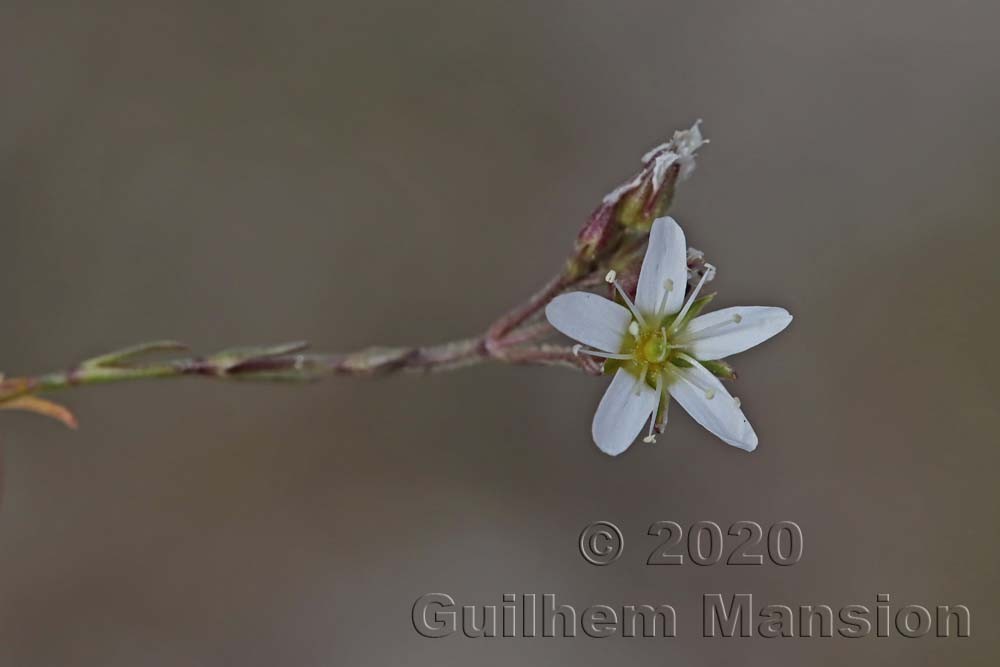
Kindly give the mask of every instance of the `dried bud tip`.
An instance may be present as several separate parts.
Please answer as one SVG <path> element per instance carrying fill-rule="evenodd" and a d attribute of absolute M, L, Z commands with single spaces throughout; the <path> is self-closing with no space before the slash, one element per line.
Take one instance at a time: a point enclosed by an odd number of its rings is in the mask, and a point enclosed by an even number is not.
<path fill-rule="evenodd" d="M 616 220 L 624 226 L 647 231 L 654 220 L 665 213 L 672 199 L 676 183 L 685 180 L 695 169 L 695 152 L 707 142 L 700 133 L 700 118 L 690 129 L 676 131 L 671 140 L 651 149 L 642 158 L 643 168 L 632 180 L 620 186 L 606 196 L 603 203 L 616 207 Z"/>

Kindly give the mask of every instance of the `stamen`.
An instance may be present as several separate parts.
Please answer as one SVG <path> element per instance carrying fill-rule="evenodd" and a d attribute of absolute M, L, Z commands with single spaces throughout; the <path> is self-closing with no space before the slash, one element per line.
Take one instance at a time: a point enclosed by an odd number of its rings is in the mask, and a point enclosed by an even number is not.
<path fill-rule="evenodd" d="M 628 332 L 635 338 L 639 338 L 640 332 L 640 328 L 638 323 L 634 319 L 630 324 L 628 328 Z"/>
<path fill-rule="evenodd" d="M 700 363 L 696 359 L 689 355 L 685 353 L 678 353 L 678 357 L 686 361 L 693 366 L 700 366 Z"/>
<path fill-rule="evenodd" d="M 646 327 L 646 323 L 640 312 L 637 309 L 633 302 L 626 293 L 617 280 L 610 281 L 611 282 L 620 295 L 635 319 L 643 329 Z M 615 279 L 615 273 L 612 269 L 606 277 L 606 281 L 608 277 Z"/>
<path fill-rule="evenodd" d="M 738 324 L 744 319 L 738 314 L 734 314 L 732 318 L 722 321 L 694 332 L 687 330 L 677 337 L 679 341 L 687 341 L 693 338 L 698 339 L 702 339 L 708 336 L 713 335 L 718 331 L 725 329 L 734 323 Z M 686 347 L 686 343 L 678 345 L 678 347 Z"/>
<path fill-rule="evenodd" d="M 742 407 L 741 406 L 741 401 L 739 397 L 733 397 L 733 398 L 735 406 L 738 408 Z"/>
<path fill-rule="evenodd" d="M 706 269 L 698 283 L 681 310 L 676 317 L 671 327 L 673 331 L 677 330 L 693 304 L 707 279 L 709 274 L 710 267 L 714 276 L 714 265 L 706 264 Z"/>
<path fill-rule="evenodd" d="M 682 378 L 704 393 L 706 400 L 712 400 L 716 395 L 716 389 L 710 385 L 703 382 L 696 376 L 692 374 L 684 374 Z M 685 353 L 680 352 L 676 355 L 694 366 L 702 366 L 697 360 Z"/>
<path fill-rule="evenodd" d="M 605 277 L 605 281 L 610 284 L 614 284 L 617 275 L 616 271 L 612 269 L 608 271 Z"/>
<path fill-rule="evenodd" d="M 656 396 L 656 400 L 650 420 L 648 435 L 643 438 L 643 442 L 651 444 L 656 442 L 655 428 L 662 395 L 663 385 L 663 376 L 661 372 L 657 377 Z"/>
<path fill-rule="evenodd" d="M 572 347 L 572 352 L 574 356 L 578 356 L 581 354 L 589 356 L 608 359 L 627 360 L 632 358 L 632 355 L 623 353 L 609 353 L 596 350 L 584 349 L 581 344 L 577 344 Z"/>

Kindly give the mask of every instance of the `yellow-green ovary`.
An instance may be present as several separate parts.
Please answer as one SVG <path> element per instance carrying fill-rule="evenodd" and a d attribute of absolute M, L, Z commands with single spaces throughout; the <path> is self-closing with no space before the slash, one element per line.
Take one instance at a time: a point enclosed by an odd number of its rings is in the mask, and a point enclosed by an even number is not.
<path fill-rule="evenodd" d="M 655 387 L 658 377 L 670 371 L 673 354 L 673 350 L 665 331 L 665 327 L 647 327 L 641 329 L 635 334 L 630 333 L 627 337 L 621 352 L 630 355 L 630 359 L 623 362 L 623 366 L 632 374 L 638 377 L 644 375 L 647 384 Z M 637 327 L 633 326 L 632 331 Z"/>

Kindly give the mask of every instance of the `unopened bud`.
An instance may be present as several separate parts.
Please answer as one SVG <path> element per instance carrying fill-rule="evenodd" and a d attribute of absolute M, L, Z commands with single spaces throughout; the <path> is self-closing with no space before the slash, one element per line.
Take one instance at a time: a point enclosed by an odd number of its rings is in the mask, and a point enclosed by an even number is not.
<path fill-rule="evenodd" d="M 627 230 L 647 233 L 654 220 L 666 212 L 672 201 L 676 184 L 688 176 L 695 167 L 695 152 L 706 142 L 700 133 L 698 120 L 689 130 L 676 131 L 671 139 L 647 152 L 642 158 L 642 169 L 632 179 L 616 188 L 605 197 L 581 230 L 576 240 L 574 262 L 587 264 L 606 256 L 618 248 Z"/>
<path fill-rule="evenodd" d="M 622 235 L 623 230 L 614 218 L 615 206 L 602 203 L 592 214 L 578 235 L 575 247 L 576 257 L 590 263 L 606 251 L 616 246 Z"/>
<path fill-rule="evenodd" d="M 664 181 L 659 188 L 655 187 L 651 171 L 645 174 L 639 186 L 635 189 L 623 195 L 616 209 L 616 221 L 624 227 L 647 232 L 655 219 L 662 216 L 668 208 L 673 198 L 674 188 L 679 170 L 678 165 L 672 165 L 665 173 Z"/>
<path fill-rule="evenodd" d="M 695 169 L 695 153 L 707 140 L 702 138 L 698 120 L 690 129 L 675 132 L 672 140 L 656 147 L 643 156 L 643 168 L 633 180 L 621 186 L 606 197 L 603 203 L 615 205 L 615 219 L 621 226 L 647 232 L 655 219 L 665 214 L 672 201 L 677 183 L 686 179 Z"/>

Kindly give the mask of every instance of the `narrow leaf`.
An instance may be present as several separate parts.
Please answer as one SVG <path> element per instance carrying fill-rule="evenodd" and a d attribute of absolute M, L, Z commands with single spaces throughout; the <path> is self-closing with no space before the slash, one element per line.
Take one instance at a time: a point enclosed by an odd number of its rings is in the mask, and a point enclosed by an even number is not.
<path fill-rule="evenodd" d="M 187 346 L 182 343 L 171 340 L 158 340 L 139 344 L 118 350 L 84 361 L 81 366 L 87 368 L 117 366 L 133 360 L 139 356 L 159 352 L 171 352 L 188 350 Z"/>
<path fill-rule="evenodd" d="M 76 429 L 78 425 L 76 418 L 69 409 L 57 403 L 35 396 L 28 395 L 16 398 L 0 404 L 0 409 L 25 411 L 30 412 L 57 420 L 72 429 Z"/>

